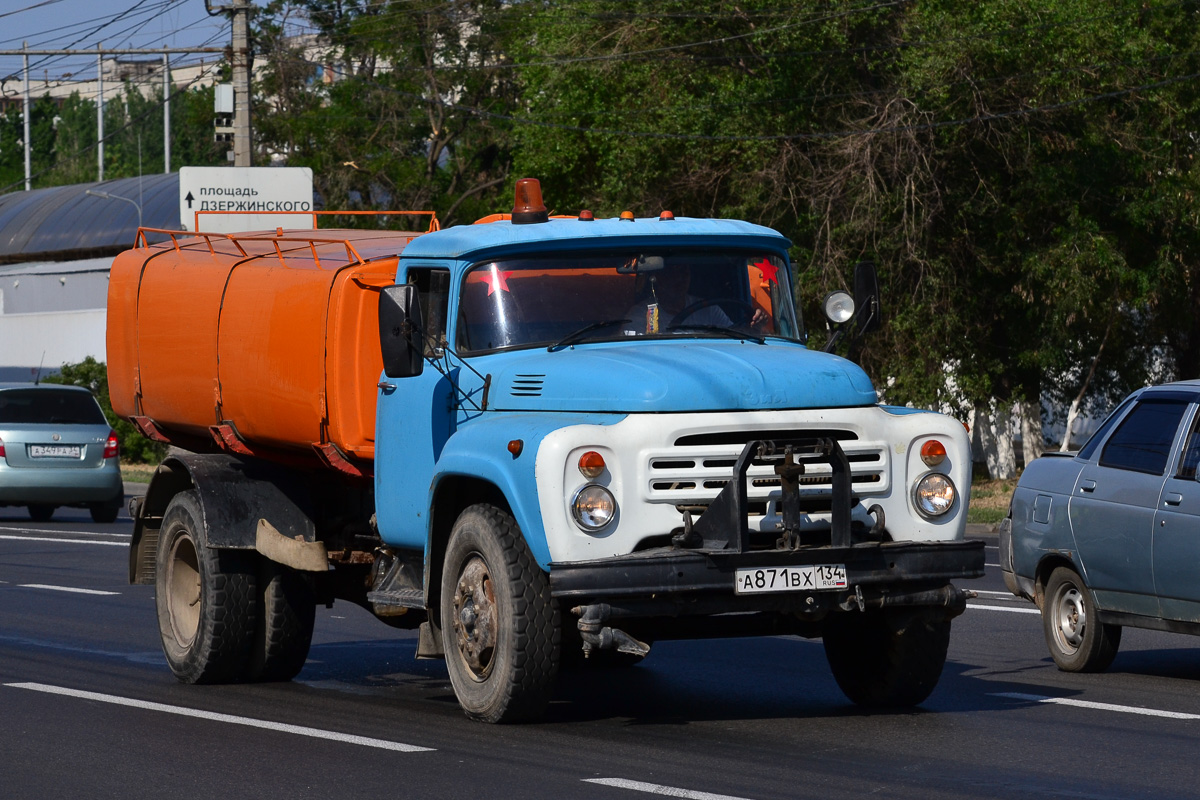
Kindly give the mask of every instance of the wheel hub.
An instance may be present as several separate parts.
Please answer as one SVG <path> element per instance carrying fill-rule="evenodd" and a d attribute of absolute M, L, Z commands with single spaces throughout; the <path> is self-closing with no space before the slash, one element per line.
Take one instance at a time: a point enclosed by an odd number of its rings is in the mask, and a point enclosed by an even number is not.
<path fill-rule="evenodd" d="M 188 536 L 180 536 L 173 545 L 167 564 L 166 600 L 172 633 L 180 646 L 187 647 L 194 640 L 199 627 L 201 584 L 197 553 L 193 542 Z"/>
<path fill-rule="evenodd" d="M 498 617 L 493 586 L 486 564 L 477 556 L 469 560 L 460 573 L 453 600 L 453 624 L 460 655 L 476 679 L 484 679 L 490 671 L 498 635 Z"/>
<path fill-rule="evenodd" d="M 1081 646 L 1087 622 L 1087 616 L 1081 592 L 1076 587 L 1067 587 L 1060 593 L 1056 607 L 1056 631 L 1060 640 L 1067 650 L 1076 650 Z"/>

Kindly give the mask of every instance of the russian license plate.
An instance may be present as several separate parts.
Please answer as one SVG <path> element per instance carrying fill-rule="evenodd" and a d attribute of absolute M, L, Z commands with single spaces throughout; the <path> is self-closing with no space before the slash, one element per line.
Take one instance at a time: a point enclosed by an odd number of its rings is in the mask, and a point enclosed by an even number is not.
<path fill-rule="evenodd" d="M 29 456 L 34 459 L 43 458 L 71 458 L 78 459 L 81 455 L 81 447 L 78 445 L 29 445 Z"/>
<path fill-rule="evenodd" d="M 814 591 L 844 589 L 849 586 L 844 564 L 750 568 L 737 569 L 735 573 L 735 593 L 740 594 L 798 591 Z"/>

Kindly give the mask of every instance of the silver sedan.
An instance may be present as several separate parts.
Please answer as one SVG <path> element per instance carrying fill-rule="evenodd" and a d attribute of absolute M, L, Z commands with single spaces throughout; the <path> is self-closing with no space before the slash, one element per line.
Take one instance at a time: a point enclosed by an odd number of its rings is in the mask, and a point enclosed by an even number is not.
<path fill-rule="evenodd" d="M 123 496 L 117 438 L 92 394 L 86 388 L 60 385 L 4 384 L 0 386 L 0 506 L 25 505 L 34 521 L 48 521 L 58 506 L 87 507 L 96 522 L 114 522 L 121 507 Z"/>

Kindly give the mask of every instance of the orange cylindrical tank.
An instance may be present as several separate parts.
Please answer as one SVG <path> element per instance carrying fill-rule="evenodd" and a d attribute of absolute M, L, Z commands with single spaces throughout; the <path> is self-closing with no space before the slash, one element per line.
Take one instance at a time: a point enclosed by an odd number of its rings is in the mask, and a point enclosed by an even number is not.
<path fill-rule="evenodd" d="M 107 342 L 110 397 L 116 414 L 132 419 L 148 435 L 191 449 L 222 449 L 272 458 L 329 464 L 349 472 L 368 473 L 373 459 L 376 387 L 382 364 L 378 340 L 378 292 L 395 281 L 398 254 L 416 234 L 376 231 L 318 230 L 239 235 L 173 234 L 166 244 L 136 247 L 116 257 L 110 275 Z"/>

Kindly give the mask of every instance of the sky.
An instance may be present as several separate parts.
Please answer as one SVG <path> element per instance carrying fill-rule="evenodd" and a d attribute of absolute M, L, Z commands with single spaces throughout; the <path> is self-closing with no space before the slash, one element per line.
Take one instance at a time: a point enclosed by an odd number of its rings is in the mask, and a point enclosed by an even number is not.
<path fill-rule="evenodd" d="M 99 45 L 115 48 L 224 47 L 230 43 L 230 28 L 227 16 L 208 16 L 204 0 L 0 0 L 0 50 L 16 50 L 27 40 L 31 49 L 94 49 Z M 31 73 L 38 79 L 47 76 L 52 80 L 74 75 L 79 79 L 89 79 L 96 74 L 96 57 L 92 55 L 75 57 L 59 56 L 30 56 Z M 0 55 L 0 78 L 22 72 L 22 56 Z M 171 63 L 187 63 L 201 57 L 180 55 L 171 56 Z M 213 7 L 225 4 L 229 0 L 209 0 Z M 212 61 L 212 54 L 203 58 Z"/>

